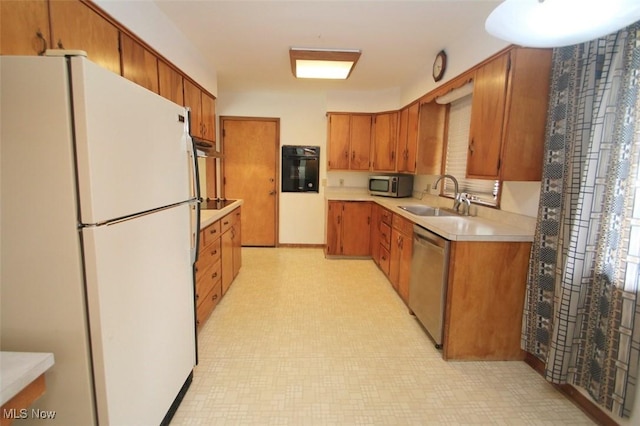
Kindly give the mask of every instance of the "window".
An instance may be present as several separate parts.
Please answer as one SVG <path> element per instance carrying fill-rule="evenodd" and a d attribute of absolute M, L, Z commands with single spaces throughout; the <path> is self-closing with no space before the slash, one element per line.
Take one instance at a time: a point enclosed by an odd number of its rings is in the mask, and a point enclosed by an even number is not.
<path fill-rule="evenodd" d="M 472 95 L 468 95 L 450 103 L 445 169 L 445 174 L 453 175 L 458 180 L 460 192 L 467 193 L 472 201 L 477 203 L 494 206 L 498 204 L 497 200 L 500 184 L 499 180 L 466 179 L 466 169 L 471 113 Z M 454 185 L 450 179 L 445 179 L 444 195 L 454 197 Z"/>

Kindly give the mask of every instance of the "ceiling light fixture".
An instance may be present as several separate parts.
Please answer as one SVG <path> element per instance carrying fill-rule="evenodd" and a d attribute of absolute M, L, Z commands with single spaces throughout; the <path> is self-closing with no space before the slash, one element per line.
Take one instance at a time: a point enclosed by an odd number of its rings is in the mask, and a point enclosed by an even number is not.
<path fill-rule="evenodd" d="M 290 54 L 291 66 L 293 74 L 297 78 L 334 79 L 347 79 L 351 73 L 361 54 L 361 50 L 343 50 L 321 49 L 290 48 L 289 52 Z"/>
<path fill-rule="evenodd" d="M 496 37 L 521 46 L 546 48 L 566 46 L 586 42 L 612 33 L 640 20 L 640 1 L 636 0 L 505 0 L 487 18 L 485 28 L 488 33 Z"/>

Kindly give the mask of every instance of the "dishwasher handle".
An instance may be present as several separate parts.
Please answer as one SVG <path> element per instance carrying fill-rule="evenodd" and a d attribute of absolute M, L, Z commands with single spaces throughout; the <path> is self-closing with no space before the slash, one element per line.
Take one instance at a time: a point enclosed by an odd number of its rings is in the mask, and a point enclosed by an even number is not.
<path fill-rule="evenodd" d="M 421 227 L 414 225 L 414 237 L 417 243 L 427 244 L 429 245 L 439 247 L 445 251 L 450 241 L 444 238 Z"/>

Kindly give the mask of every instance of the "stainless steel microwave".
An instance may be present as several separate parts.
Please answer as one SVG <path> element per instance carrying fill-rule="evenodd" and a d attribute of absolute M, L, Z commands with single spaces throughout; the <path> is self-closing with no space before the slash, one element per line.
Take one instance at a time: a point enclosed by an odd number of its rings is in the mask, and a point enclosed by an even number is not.
<path fill-rule="evenodd" d="M 385 176 L 369 176 L 369 194 L 383 196 L 399 198 L 408 197 L 412 197 L 413 185 L 413 175 L 389 175 Z"/>

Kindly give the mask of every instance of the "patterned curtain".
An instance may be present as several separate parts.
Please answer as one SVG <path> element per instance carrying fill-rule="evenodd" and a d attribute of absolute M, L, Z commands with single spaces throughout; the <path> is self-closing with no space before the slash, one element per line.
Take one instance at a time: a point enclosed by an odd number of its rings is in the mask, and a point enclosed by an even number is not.
<path fill-rule="evenodd" d="M 640 353 L 640 302 L 638 295 L 640 268 L 640 178 L 638 173 L 640 146 L 640 22 L 609 36 L 579 45 L 554 49 L 550 105 L 547 123 L 544 166 L 537 228 L 532 251 L 523 324 L 522 348 L 545 362 L 547 379 L 554 383 L 567 383 L 586 389 L 596 402 L 620 417 L 628 417 L 634 400 Z"/>

